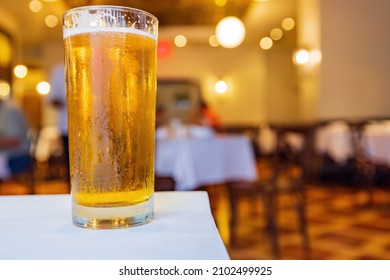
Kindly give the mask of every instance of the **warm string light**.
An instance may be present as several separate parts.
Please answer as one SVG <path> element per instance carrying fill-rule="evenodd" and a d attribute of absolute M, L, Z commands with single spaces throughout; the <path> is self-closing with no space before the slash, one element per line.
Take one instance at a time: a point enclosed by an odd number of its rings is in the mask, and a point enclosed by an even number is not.
<path fill-rule="evenodd" d="M 266 50 L 270 49 L 273 45 L 273 41 L 272 39 L 268 37 L 265 37 L 260 40 L 260 47 L 265 50 Z"/>
<path fill-rule="evenodd" d="M 273 28 L 270 32 L 270 36 L 263 37 L 260 41 L 259 44 L 262 49 L 267 50 L 271 49 L 274 44 L 274 41 L 280 40 L 283 36 L 283 30 L 279 28 Z M 292 30 L 295 26 L 295 22 L 294 19 L 290 18 L 284 18 L 281 24 L 282 28 L 286 31 Z"/>
<path fill-rule="evenodd" d="M 285 18 L 282 22 L 282 28 L 288 31 L 293 29 L 295 27 L 295 23 L 294 19 L 290 18 Z"/>
<path fill-rule="evenodd" d="M 271 39 L 275 41 L 280 40 L 283 36 L 283 31 L 279 28 L 274 28 L 270 31 L 270 35 Z"/>
<path fill-rule="evenodd" d="M 246 33 L 245 26 L 240 19 L 236 17 L 230 16 L 222 19 L 216 26 L 215 33 L 209 37 L 208 42 L 211 47 L 216 47 L 221 46 L 227 48 L 234 48 L 239 46 L 243 41 L 245 37 Z M 281 24 L 282 29 L 278 27 L 271 29 L 269 36 L 263 37 L 259 42 L 260 47 L 265 50 L 267 50 L 273 47 L 275 41 L 282 39 L 283 35 L 283 30 L 287 31 L 292 30 L 295 26 L 295 20 L 291 18 L 284 18 Z M 173 42 L 175 46 L 181 48 L 187 45 L 188 39 L 183 35 L 179 34 L 174 38 Z M 222 1 L 217 3 L 223 3 Z"/>
<path fill-rule="evenodd" d="M 41 1 L 37 0 L 31 0 L 29 3 L 29 7 L 32 12 L 37 13 L 42 10 L 43 5 Z"/>
<path fill-rule="evenodd" d="M 45 23 L 49 28 L 53 28 L 58 25 L 59 21 L 58 17 L 54 15 L 47 15 L 44 20 Z M 29 7 L 32 12 L 37 13 L 41 11 L 43 7 L 43 3 L 41 1 L 37 0 L 31 0 L 29 3 Z M 59 0 L 41 0 L 48 3 L 50 3 L 55 2 Z"/>
<path fill-rule="evenodd" d="M 44 22 L 45 20 L 45 23 L 48 27 L 53 28 L 57 25 L 59 21 L 57 17 L 53 15 L 48 15 L 47 17 L 46 15 Z"/>

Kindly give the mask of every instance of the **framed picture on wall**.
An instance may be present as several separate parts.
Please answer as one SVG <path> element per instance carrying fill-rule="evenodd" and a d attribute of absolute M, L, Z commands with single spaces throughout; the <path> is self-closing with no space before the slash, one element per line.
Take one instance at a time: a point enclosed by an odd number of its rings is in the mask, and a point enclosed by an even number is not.
<path fill-rule="evenodd" d="M 160 110 L 163 109 L 165 117 L 165 121 L 168 123 L 173 119 L 179 119 L 183 123 L 190 123 L 197 113 L 199 107 L 201 96 L 201 90 L 200 85 L 197 81 L 184 79 L 180 80 L 159 79 L 157 89 L 157 106 Z"/>

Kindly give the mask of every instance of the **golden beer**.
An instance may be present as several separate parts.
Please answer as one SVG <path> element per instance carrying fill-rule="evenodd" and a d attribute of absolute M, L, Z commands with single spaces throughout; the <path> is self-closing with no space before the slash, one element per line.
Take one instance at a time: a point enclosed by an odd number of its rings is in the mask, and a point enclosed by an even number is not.
<path fill-rule="evenodd" d="M 145 32 L 130 28 L 104 27 L 94 29 L 86 29 L 64 37 L 70 156 L 70 167 L 74 223 L 81 226 L 99 228 L 107 228 L 124 227 L 149 221 L 153 217 L 154 162 L 156 83 L 156 38 Z"/>

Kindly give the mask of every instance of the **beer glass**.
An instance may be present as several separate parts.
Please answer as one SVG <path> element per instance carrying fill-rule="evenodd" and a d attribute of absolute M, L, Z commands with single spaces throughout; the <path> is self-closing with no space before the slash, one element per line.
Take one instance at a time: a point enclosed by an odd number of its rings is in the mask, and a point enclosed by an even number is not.
<path fill-rule="evenodd" d="M 86 6 L 68 10 L 63 17 L 63 33 L 65 53 L 65 71 L 69 134 L 69 148 L 73 223 L 78 226 L 88 228 L 122 228 L 146 223 L 153 220 L 155 117 L 156 89 L 156 55 L 158 20 L 152 15 L 144 11 L 126 7 L 108 6 Z"/>

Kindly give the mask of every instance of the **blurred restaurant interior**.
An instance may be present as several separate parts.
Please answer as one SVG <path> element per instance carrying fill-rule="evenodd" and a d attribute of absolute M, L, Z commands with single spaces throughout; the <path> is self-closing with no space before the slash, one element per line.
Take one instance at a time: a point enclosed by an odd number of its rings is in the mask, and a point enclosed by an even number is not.
<path fill-rule="evenodd" d="M 162 108 L 163 114 L 156 130 L 156 191 L 206 190 L 209 194 L 212 213 L 223 241 L 232 259 L 390 259 L 390 253 L 390 109 L 390 33 L 387 29 L 390 24 L 390 1 L 376 0 L 153 0 L 0 0 L 0 99 L 11 101 L 19 106 L 27 119 L 31 162 L 10 175 L 0 178 L 0 195 L 53 194 L 68 194 L 70 189 L 60 132 L 57 126 L 58 110 L 46 101 L 52 90 L 51 77 L 54 66 L 63 63 L 62 14 L 70 8 L 87 5 L 113 5 L 133 7 L 148 11 L 159 18 L 157 74 L 157 115 Z M 203 129 L 190 123 L 203 101 L 218 114 L 218 124 Z M 174 142 L 163 141 L 171 138 L 196 142 L 195 154 Z M 238 28 L 232 25 L 223 33 L 221 21 L 226 18 L 239 19 Z M 218 163 L 232 174 L 219 174 Z M 201 154 L 203 140 L 209 148 L 205 155 Z M 6 163 L 0 158 L 0 176 Z M 195 171 L 183 169 L 196 166 Z M 171 159 L 162 157 L 173 153 Z M 5 148 L 0 146 L 0 156 Z"/>

